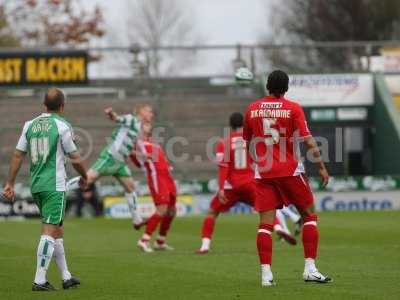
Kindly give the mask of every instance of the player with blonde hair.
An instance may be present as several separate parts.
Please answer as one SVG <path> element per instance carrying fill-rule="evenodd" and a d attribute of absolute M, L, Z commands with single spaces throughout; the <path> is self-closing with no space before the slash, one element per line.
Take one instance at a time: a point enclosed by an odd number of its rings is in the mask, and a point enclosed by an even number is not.
<path fill-rule="evenodd" d="M 127 159 L 131 153 L 142 130 L 142 122 L 150 123 L 154 116 L 153 109 L 150 104 L 139 104 L 134 107 L 132 114 L 120 115 L 115 112 L 111 106 L 103 110 L 109 119 L 117 124 L 117 128 L 113 132 L 110 141 L 102 150 L 98 158 L 89 170 L 87 174 L 88 185 L 92 184 L 100 178 L 104 176 L 112 176 L 121 184 L 125 191 L 125 197 L 131 214 L 133 227 L 137 230 L 145 224 L 137 209 L 137 195 L 135 191 L 135 185 L 131 171 L 128 166 Z M 77 178 L 70 180 L 70 190 L 76 187 L 75 183 Z"/>

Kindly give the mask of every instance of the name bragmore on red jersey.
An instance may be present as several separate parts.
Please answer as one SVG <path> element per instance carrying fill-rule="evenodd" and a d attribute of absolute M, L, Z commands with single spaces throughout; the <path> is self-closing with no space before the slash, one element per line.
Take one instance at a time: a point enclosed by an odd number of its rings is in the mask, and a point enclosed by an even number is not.
<path fill-rule="evenodd" d="M 304 167 L 299 158 L 298 151 L 298 140 L 311 135 L 307 125 L 303 110 L 299 104 L 290 100 L 283 98 L 276 98 L 271 96 L 267 96 L 256 101 L 249 105 L 245 115 L 243 135 L 244 139 L 255 152 L 252 158 L 256 164 L 255 173 L 256 178 L 270 178 L 291 176 L 295 176 L 304 173 Z"/>

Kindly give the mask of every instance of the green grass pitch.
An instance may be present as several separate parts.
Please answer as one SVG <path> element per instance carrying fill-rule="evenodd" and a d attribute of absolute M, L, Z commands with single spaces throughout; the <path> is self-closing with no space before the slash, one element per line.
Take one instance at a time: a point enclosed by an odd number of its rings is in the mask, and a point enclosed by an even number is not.
<path fill-rule="evenodd" d="M 320 270 L 332 276 L 335 281 L 331 284 L 323 285 L 304 283 L 301 277 L 303 268 L 302 249 L 301 245 L 293 247 L 281 242 L 274 242 L 273 269 L 277 286 L 269 288 L 260 288 L 259 269 L 255 243 L 257 216 L 221 216 L 217 223 L 212 253 L 204 256 L 195 256 L 194 251 L 199 245 L 199 234 L 202 217 L 178 218 L 173 226 L 169 241 L 177 250 L 170 252 L 143 254 L 135 246 L 140 233 L 132 231 L 128 220 L 99 219 L 95 220 L 66 220 L 65 246 L 70 270 L 81 279 L 82 284 L 79 289 L 49 293 L 35 293 L 30 291 L 35 268 L 36 248 L 40 230 L 38 219 L 22 222 L 0 222 L 0 299 L 156 299 L 324 299 L 400 299 L 400 212 L 344 212 L 320 214 L 320 259 L 318 263 Z M 58 271 L 53 260 L 48 276 L 49 280 L 59 288 L 60 282 Z"/>

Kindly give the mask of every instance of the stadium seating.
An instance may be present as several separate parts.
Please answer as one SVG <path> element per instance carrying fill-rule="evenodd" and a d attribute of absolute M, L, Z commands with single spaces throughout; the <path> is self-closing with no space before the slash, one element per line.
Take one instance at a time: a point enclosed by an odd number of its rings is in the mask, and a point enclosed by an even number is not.
<path fill-rule="evenodd" d="M 256 92 L 251 89 L 243 97 L 237 90 L 227 87 L 198 86 L 201 81 L 196 81 L 197 86 L 193 87 L 186 83 L 179 85 L 175 82 L 169 83 L 169 87 L 154 96 L 140 96 L 132 87 L 128 87 L 125 100 L 118 100 L 116 96 L 111 98 L 95 95 L 89 95 L 83 96 L 77 95 L 69 97 L 65 114 L 68 121 L 72 123 L 78 136 L 82 136 L 81 128 L 88 132 L 93 142 L 93 148 L 88 159 L 89 164 L 93 162 L 106 142 L 112 131 L 113 124 L 104 117 L 103 109 L 108 106 L 113 106 L 118 113 L 129 113 L 135 104 L 147 102 L 154 105 L 156 112 L 156 126 L 162 126 L 166 128 L 165 137 L 183 137 L 188 141 L 187 145 L 176 144 L 173 151 L 177 156 L 184 151 L 190 155 L 189 160 L 173 163 L 177 177 L 188 179 L 192 178 L 205 179 L 215 176 L 215 165 L 207 158 L 206 151 L 207 142 L 211 137 L 223 136 L 223 127 L 227 125 L 230 113 L 237 111 L 242 112 L 250 101 L 258 96 Z M 14 148 L 24 121 L 28 120 L 40 113 L 42 108 L 40 96 L 28 97 L 0 98 L 2 107 L 8 108 L 0 110 L 0 156 L 3 161 L 8 161 Z M 0 165 L 0 182 L 3 181 L 8 167 L 8 163 Z M 24 167 L 19 178 L 22 180 L 28 172 L 28 168 Z M 87 150 L 88 142 L 79 138 L 82 148 Z"/>

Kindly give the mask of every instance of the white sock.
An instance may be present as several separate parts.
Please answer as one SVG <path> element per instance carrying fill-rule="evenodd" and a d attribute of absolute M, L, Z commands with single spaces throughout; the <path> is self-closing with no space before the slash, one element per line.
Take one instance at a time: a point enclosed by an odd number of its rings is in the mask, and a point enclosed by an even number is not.
<path fill-rule="evenodd" d="M 208 238 L 202 238 L 202 242 L 201 249 L 199 249 L 203 251 L 205 250 L 209 250 L 210 248 L 211 240 Z"/>
<path fill-rule="evenodd" d="M 317 269 L 315 265 L 315 260 L 311 258 L 306 258 L 305 261 L 305 272 L 313 272 L 317 271 Z"/>
<path fill-rule="evenodd" d="M 286 206 L 281 209 L 282 213 L 291 219 L 293 223 L 297 223 L 300 219 L 301 218 L 300 215 L 299 215 L 292 211 L 289 207 Z"/>
<path fill-rule="evenodd" d="M 47 279 L 46 280 L 46 275 L 52 256 L 53 256 L 55 240 L 50 236 L 46 235 L 42 235 L 39 242 L 37 252 L 37 266 L 36 273 L 34 281 L 37 284 L 42 284 L 46 283 Z"/>
<path fill-rule="evenodd" d="M 64 247 L 62 238 L 55 240 L 54 250 L 53 254 L 61 276 L 62 280 L 67 280 L 71 279 L 71 274 L 68 269 L 66 260 L 65 255 Z"/>
<path fill-rule="evenodd" d="M 129 209 L 131 214 L 133 224 L 139 224 L 143 222 L 143 220 L 137 210 L 137 194 L 134 192 L 130 193 L 125 193 L 125 197 L 128 204 Z"/>
<path fill-rule="evenodd" d="M 263 264 L 261 265 L 261 269 L 262 279 L 265 280 L 269 280 L 269 281 L 273 280 L 273 275 L 271 270 L 271 266 L 268 264 Z"/>

